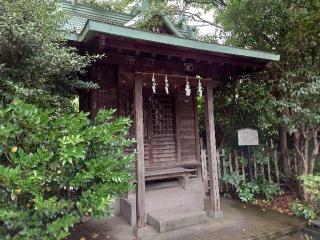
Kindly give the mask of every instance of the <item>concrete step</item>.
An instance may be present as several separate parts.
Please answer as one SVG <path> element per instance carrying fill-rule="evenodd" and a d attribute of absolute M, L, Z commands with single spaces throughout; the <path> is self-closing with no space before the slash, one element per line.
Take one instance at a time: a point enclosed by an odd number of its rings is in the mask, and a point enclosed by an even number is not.
<path fill-rule="evenodd" d="M 163 209 L 150 212 L 147 213 L 147 223 L 155 228 L 159 232 L 165 232 L 185 227 L 193 225 L 198 224 L 206 220 L 206 213 L 198 209 L 194 209 L 184 206 L 179 206 L 179 207 Z"/>
<path fill-rule="evenodd" d="M 181 188 L 181 186 L 175 186 L 170 188 L 162 189 L 158 189 L 151 191 L 146 192 L 146 211 L 148 212 L 155 211 L 163 209 L 172 208 L 178 207 L 183 204 L 185 206 L 191 206 L 200 210 L 204 210 L 203 200 L 205 196 L 203 189 L 203 185 L 202 181 L 190 181 L 188 184 L 186 189 Z"/>

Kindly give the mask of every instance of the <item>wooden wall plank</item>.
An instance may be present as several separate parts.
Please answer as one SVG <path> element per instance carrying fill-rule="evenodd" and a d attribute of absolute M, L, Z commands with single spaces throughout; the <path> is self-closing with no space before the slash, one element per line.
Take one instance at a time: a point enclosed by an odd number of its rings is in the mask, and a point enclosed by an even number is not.
<path fill-rule="evenodd" d="M 195 93 L 194 100 L 194 128 L 196 140 L 195 138 L 196 149 L 195 147 L 196 155 L 196 159 L 199 163 L 200 161 L 200 144 L 199 127 L 198 110 L 198 108 L 197 97 Z"/>
<path fill-rule="evenodd" d="M 176 94 L 175 99 L 175 109 L 176 125 L 176 160 L 177 162 L 181 162 L 181 150 L 180 133 L 180 128 L 181 130 L 180 124 L 181 126 L 180 117 L 178 115 L 178 108 L 177 110 L 178 102 L 178 97 Z"/>
<path fill-rule="evenodd" d="M 182 93 L 177 92 L 175 97 L 176 101 L 175 105 L 176 119 L 176 131 L 177 153 L 177 162 L 188 162 L 192 161 L 200 163 L 200 147 L 199 138 L 197 138 L 197 131 L 198 129 L 195 117 L 195 107 L 194 96 L 189 97 Z"/>

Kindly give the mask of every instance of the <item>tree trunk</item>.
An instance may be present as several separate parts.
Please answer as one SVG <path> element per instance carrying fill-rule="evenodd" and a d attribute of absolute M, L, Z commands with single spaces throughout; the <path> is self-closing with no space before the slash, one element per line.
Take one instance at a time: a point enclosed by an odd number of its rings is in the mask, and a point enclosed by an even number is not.
<path fill-rule="evenodd" d="M 313 174 L 314 170 L 314 168 L 315 162 L 319 154 L 319 150 L 318 133 L 318 128 L 315 128 L 312 134 L 313 144 L 313 150 L 310 159 L 308 163 L 308 174 Z"/>
<path fill-rule="evenodd" d="M 304 175 L 308 173 L 308 149 L 307 151 L 308 145 L 308 140 L 305 138 L 299 135 L 299 133 L 295 132 L 293 136 L 294 136 L 294 145 L 297 153 L 298 167 L 298 175 L 300 176 Z M 298 194 L 300 199 L 305 200 L 306 200 L 307 196 L 305 193 L 305 192 L 301 183 L 302 182 L 298 182 Z"/>
<path fill-rule="evenodd" d="M 284 124 L 280 125 L 279 136 L 280 134 L 280 153 L 281 159 L 283 163 L 283 167 L 285 176 L 288 177 L 289 177 L 290 173 L 289 166 L 288 152 L 287 141 L 287 128 Z"/>
<path fill-rule="evenodd" d="M 298 163 L 298 175 L 300 176 L 308 174 L 313 174 L 315 162 L 319 154 L 319 150 L 318 132 L 320 127 L 316 127 L 308 131 L 302 126 L 300 131 L 294 133 L 294 146 L 295 146 L 298 158 L 297 157 Z M 301 183 L 299 183 L 299 196 L 302 200 L 306 201 L 310 200 L 308 198 L 308 194 L 305 192 Z M 309 144 L 311 139 L 312 141 L 312 151 L 310 157 L 309 154 Z"/>
<path fill-rule="evenodd" d="M 298 175 L 300 176 L 308 173 L 308 150 L 307 152 L 308 144 L 308 140 L 302 137 L 300 138 L 299 134 L 296 131 L 294 134 L 294 145 L 297 153 L 298 167 Z"/>

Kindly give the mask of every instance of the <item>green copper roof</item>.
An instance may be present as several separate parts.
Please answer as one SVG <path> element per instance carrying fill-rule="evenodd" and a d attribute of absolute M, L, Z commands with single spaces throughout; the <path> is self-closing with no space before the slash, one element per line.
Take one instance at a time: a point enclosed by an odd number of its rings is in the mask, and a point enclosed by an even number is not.
<path fill-rule="evenodd" d="M 133 19 L 133 15 L 122 14 L 76 5 L 63 3 L 62 8 L 66 10 L 70 13 L 71 17 L 65 28 L 71 33 L 68 36 L 68 40 L 83 42 L 89 41 L 96 32 L 132 39 L 146 41 L 174 46 L 216 53 L 228 54 L 238 56 L 254 58 L 268 61 L 273 60 L 278 61 L 281 57 L 276 54 L 259 51 L 250 50 L 237 48 L 216 44 L 207 43 L 186 38 L 186 34 L 190 34 L 185 30 L 181 30 L 173 23 L 172 23 L 168 17 L 163 17 L 164 22 L 174 35 L 159 34 L 140 30 L 124 26 L 127 23 Z"/>
<path fill-rule="evenodd" d="M 62 2 L 61 5 L 62 9 L 68 12 L 71 18 L 66 27 L 67 31 L 78 33 L 82 30 L 84 26 L 86 21 L 91 20 L 115 25 L 131 27 L 133 28 L 135 27 L 135 23 L 144 18 L 143 9 L 148 6 L 148 1 L 143 1 L 143 6 L 137 9 L 135 15 L 126 14 L 122 13 L 118 13 L 111 11 L 89 7 L 83 5 L 66 2 Z M 178 27 L 170 20 L 168 16 L 162 17 L 164 23 L 174 36 L 185 38 L 190 38 L 194 37 L 194 35 L 191 28 L 184 29 L 184 28 L 180 23 Z"/>
<path fill-rule="evenodd" d="M 110 11 L 106 11 L 101 9 L 91 8 L 81 5 L 77 5 L 69 3 L 62 3 L 61 5 L 63 10 L 67 11 L 70 16 L 70 19 L 65 27 L 69 32 L 81 33 L 84 27 L 88 20 L 92 20 L 104 23 L 107 23 L 117 25 L 123 25 L 130 21 L 134 16 L 130 15 L 122 14 Z"/>

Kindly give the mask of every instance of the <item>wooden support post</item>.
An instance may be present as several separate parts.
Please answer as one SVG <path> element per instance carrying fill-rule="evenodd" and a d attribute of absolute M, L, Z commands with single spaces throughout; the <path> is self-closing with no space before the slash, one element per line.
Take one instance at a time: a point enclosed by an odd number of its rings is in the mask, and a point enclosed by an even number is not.
<path fill-rule="evenodd" d="M 235 165 L 235 171 L 238 176 L 239 174 L 239 164 L 238 155 L 236 150 L 234 150 Z"/>
<path fill-rule="evenodd" d="M 275 169 L 276 181 L 278 185 L 280 185 L 280 181 L 279 172 L 278 165 L 277 152 L 278 151 L 274 150 L 274 163 Z"/>
<path fill-rule="evenodd" d="M 230 150 L 228 157 L 229 157 L 229 167 L 230 175 L 234 174 L 233 173 L 233 169 L 232 158 L 232 154 Z"/>
<path fill-rule="evenodd" d="M 245 168 L 244 163 L 244 155 L 242 150 L 241 152 L 241 170 L 243 178 L 246 180 Z"/>
<path fill-rule="evenodd" d="M 267 157 L 267 165 L 268 179 L 269 183 L 271 183 L 272 182 L 271 175 L 270 160 L 269 151 L 266 151 Z"/>
<path fill-rule="evenodd" d="M 222 156 L 223 154 L 222 160 L 223 172 L 223 176 L 226 176 L 227 172 L 226 167 L 227 169 L 226 164 L 224 150 L 223 148 L 222 151 Z M 229 192 L 229 187 L 228 183 L 225 183 L 225 192 Z"/>
<path fill-rule="evenodd" d="M 256 181 L 257 177 L 257 166 L 255 158 L 253 156 L 252 161 L 253 159 L 254 174 L 254 178 Z"/>
<path fill-rule="evenodd" d="M 135 78 L 134 95 L 134 109 L 135 129 L 137 145 L 136 171 L 136 221 L 137 231 L 145 227 L 145 177 L 144 154 L 144 138 L 143 115 L 143 105 L 142 86 L 142 82 L 140 78 Z"/>
<path fill-rule="evenodd" d="M 229 172 L 230 176 L 233 175 L 233 167 L 232 158 L 232 154 L 231 149 L 228 155 L 229 165 Z M 231 191 L 232 193 L 234 190 L 234 186 L 232 185 L 230 185 Z"/>
<path fill-rule="evenodd" d="M 95 118 L 97 114 L 97 99 L 98 99 L 97 95 L 98 93 L 96 89 L 91 89 L 90 92 L 90 115 L 91 119 L 95 119 Z"/>
<path fill-rule="evenodd" d="M 207 150 L 203 149 L 201 151 L 202 170 L 202 174 L 204 185 L 205 192 L 206 194 L 209 193 L 208 179 L 207 164 L 207 160 L 206 151 Z"/>
<path fill-rule="evenodd" d="M 265 164 L 261 163 L 261 174 L 264 181 L 265 179 L 265 172 L 264 165 Z"/>
<path fill-rule="evenodd" d="M 294 167 L 294 171 L 295 175 L 298 175 L 298 168 L 297 159 L 297 155 L 295 151 L 294 150 L 293 155 Z"/>
<path fill-rule="evenodd" d="M 217 218 L 222 217 L 222 213 L 220 208 L 220 204 L 219 187 L 217 166 L 216 144 L 214 118 L 213 97 L 212 82 L 208 82 L 206 87 L 205 102 L 205 106 L 206 106 L 205 110 L 207 141 L 208 158 L 210 186 L 210 200 L 207 207 L 207 212 L 210 217 Z"/>

